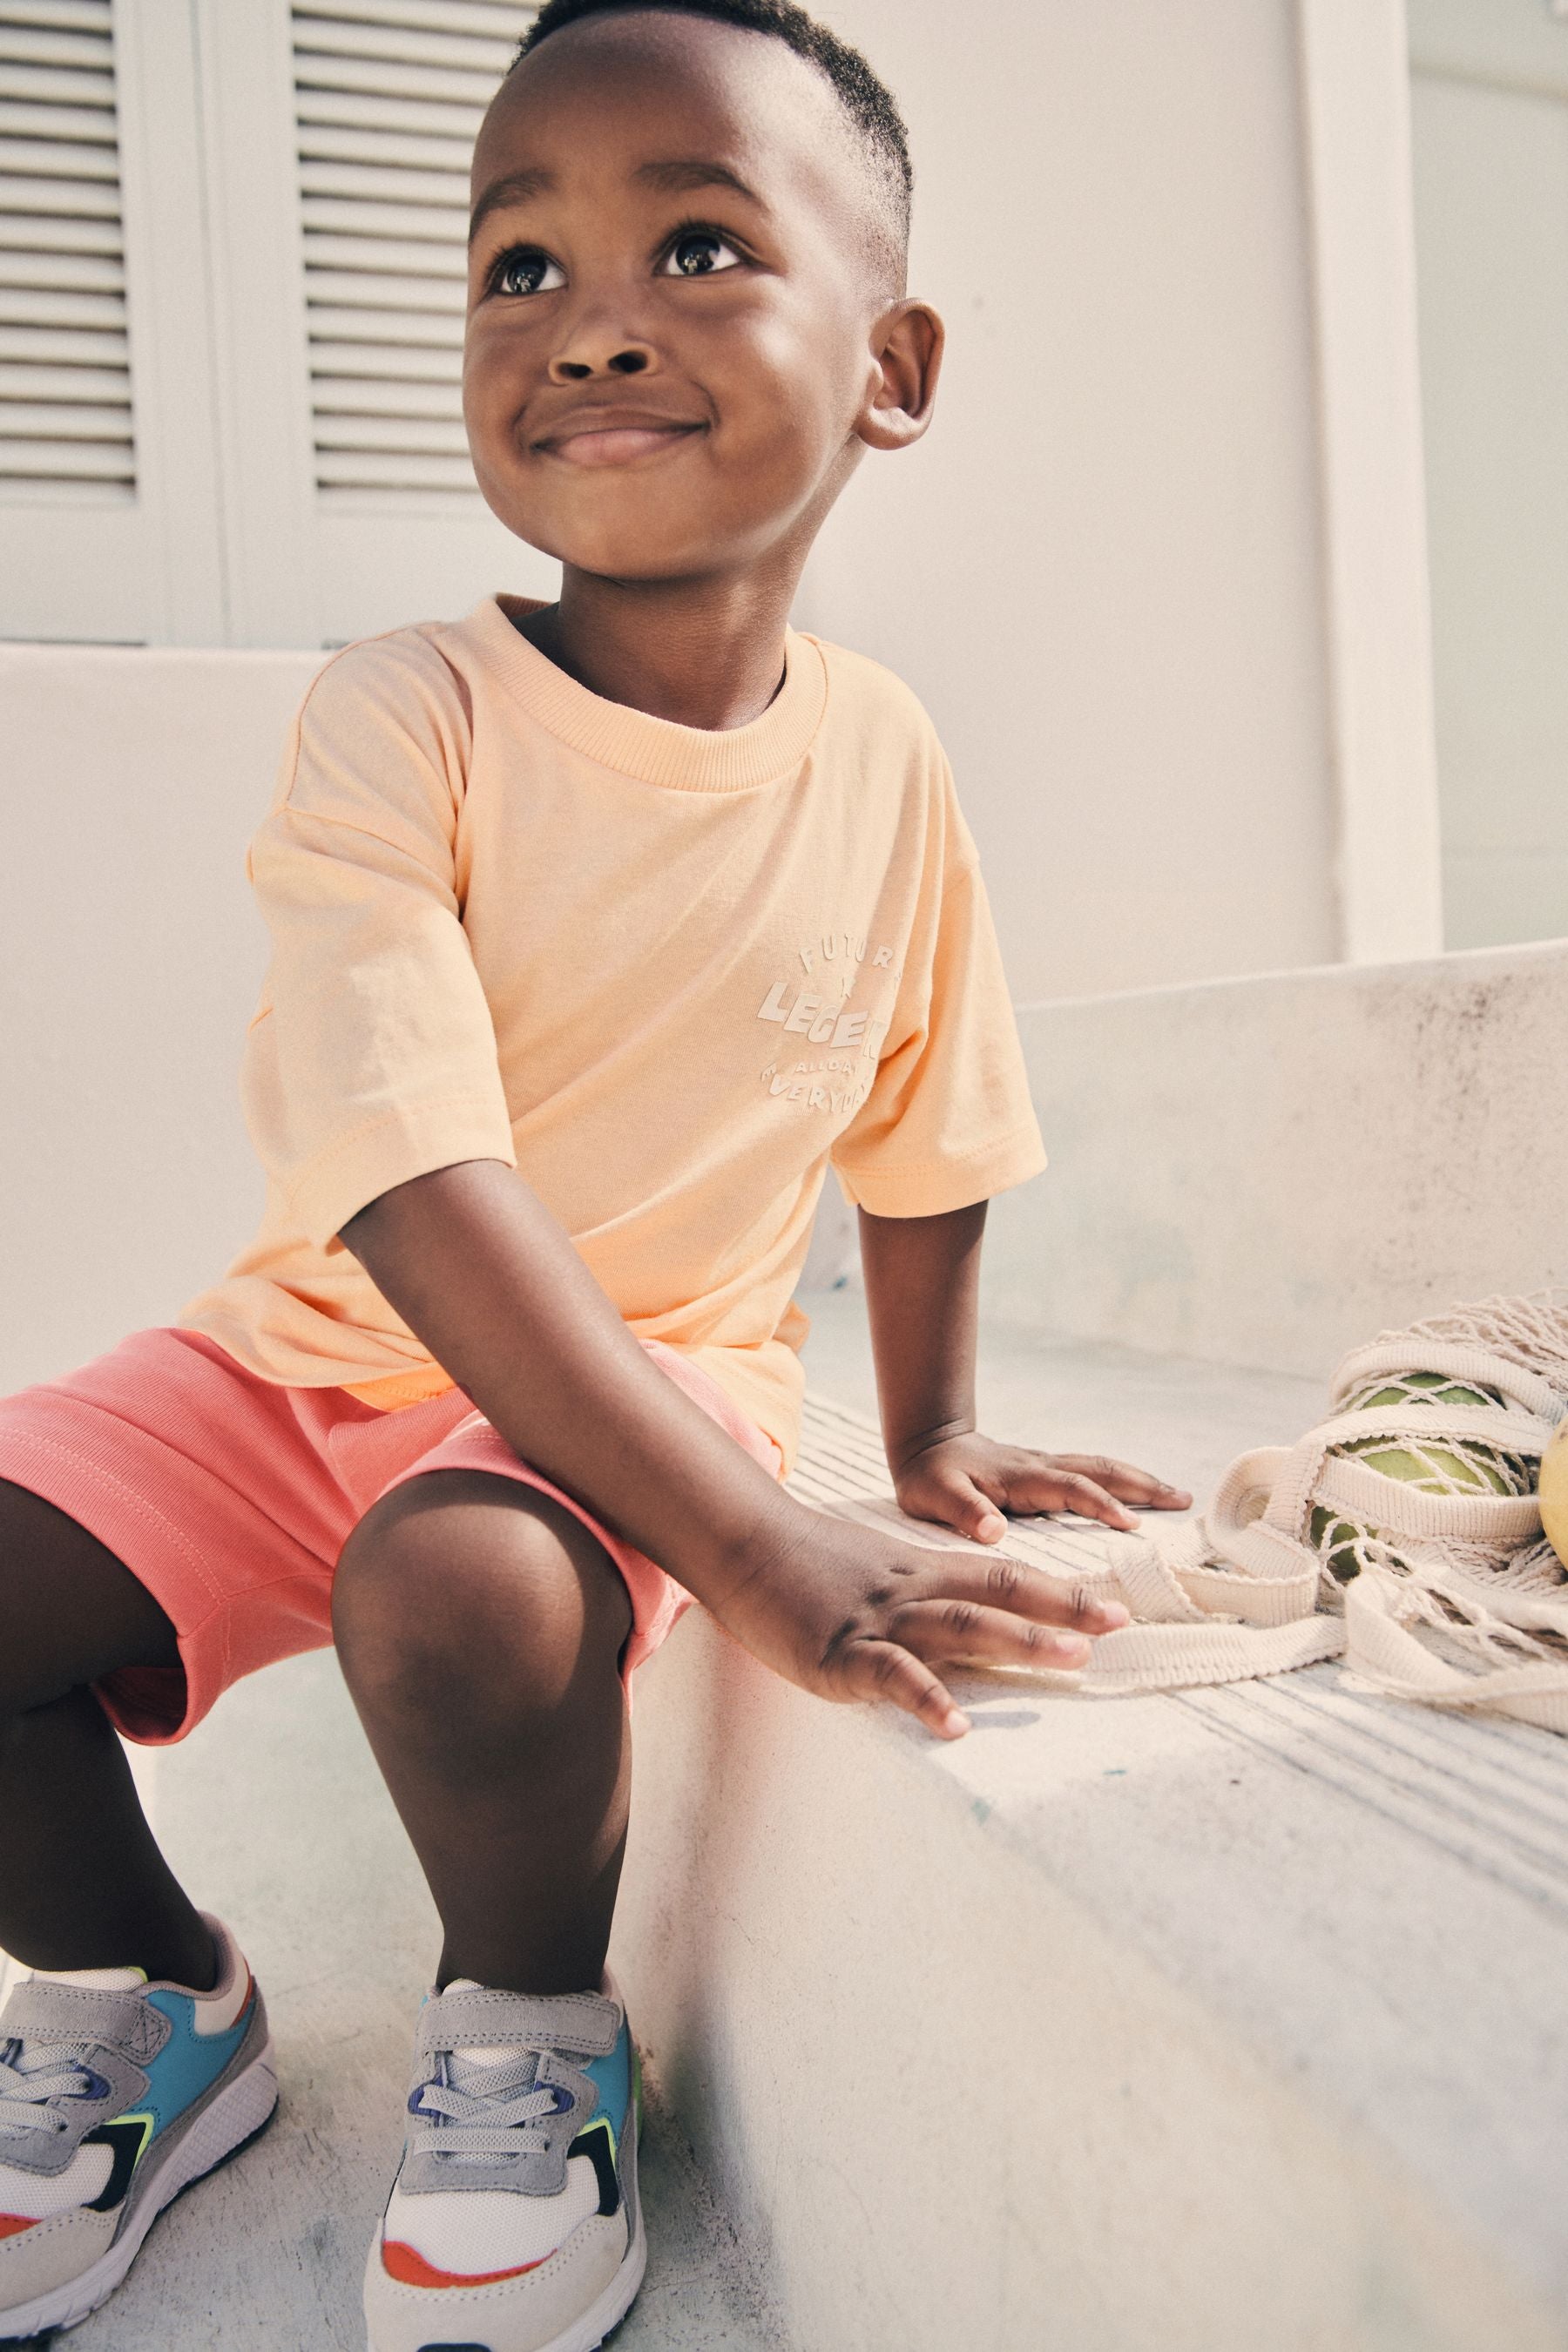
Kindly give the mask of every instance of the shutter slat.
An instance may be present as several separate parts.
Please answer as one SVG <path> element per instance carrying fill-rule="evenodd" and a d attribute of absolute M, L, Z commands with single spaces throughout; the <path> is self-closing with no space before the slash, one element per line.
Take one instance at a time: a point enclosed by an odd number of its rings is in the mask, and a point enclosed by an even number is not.
<path fill-rule="evenodd" d="M 110 39 L 112 35 L 112 0 L 22 0 L 22 5 L 12 5 L 8 19 L 18 28 L 90 32 Z"/>
<path fill-rule="evenodd" d="M 465 259 L 462 239 L 421 242 L 341 234 L 312 226 L 309 247 L 310 269 L 390 274 L 402 278 L 416 277 L 440 283 L 450 283 L 455 271 L 464 274 Z"/>
<path fill-rule="evenodd" d="M 500 84 L 500 71 L 482 70 L 464 73 L 447 68 L 320 54 L 299 57 L 296 68 L 297 84 L 305 89 L 357 91 L 374 95 L 384 93 L 414 100 L 446 100 L 474 108 L 476 123 Z"/>
<path fill-rule="evenodd" d="M 402 132 L 451 139 L 471 145 L 472 109 L 468 104 L 400 98 L 385 93 L 374 94 L 300 89 L 296 95 L 296 121 L 312 128 L 338 125 L 379 131 L 394 137 Z"/>
<path fill-rule="evenodd" d="M 0 482 L 10 478 L 40 480 L 73 479 L 132 484 L 134 480 L 134 452 L 129 434 L 121 445 L 84 443 L 72 440 L 19 439 L 6 436 L 0 410 Z"/>
<path fill-rule="evenodd" d="M 441 21 L 441 30 L 434 29 L 439 5 L 427 9 L 424 26 L 408 19 L 399 26 L 353 19 L 337 11 L 295 12 L 295 53 L 305 68 L 302 79 L 312 78 L 317 58 L 363 59 L 393 67 L 400 72 L 438 68 L 489 79 L 490 95 L 514 54 L 516 43 L 496 36 L 457 33 Z"/>
<path fill-rule="evenodd" d="M 300 164 L 300 185 L 305 196 L 327 196 L 369 203 L 407 204 L 411 199 L 424 208 L 444 211 L 450 224 L 458 224 L 466 233 L 468 206 L 468 175 L 426 170 L 405 171 L 363 163 L 308 158 Z"/>
<path fill-rule="evenodd" d="M 114 256 L 84 255 L 56 250 L 30 251 L 8 248 L 0 236 L 0 287 L 38 287 L 107 293 L 124 293 L 123 262 Z"/>
<path fill-rule="evenodd" d="M 307 290 L 310 306 L 374 309 L 385 312 L 412 313 L 455 319 L 460 327 L 465 314 L 464 289 L 445 279 L 405 278 L 386 270 L 346 271 L 312 268 L 308 271 Z M 0 283 L 4 283 L 4 268 L 0 265 Z"/>
<path fill-rule="evenodd" d="M 121 403 L 125 398 L 126 381 L 123 370 L 94 366 L 50 366 L 13 360 L 0 374 L 0 397 L 19 402 L 47 402 L 58 404 L 62 411 L 78 404 Z"/>
<path fill-rule="evenodd" d="M 133 492 L 136 468 L 121 233 L 111 10 L 108 0 L 9 0 L 0 35 L 0 498 L 9 489 L 33 501 Z"/>
<path fill-rule="evenodd" d="M 127 349 L 125 333 L 73 328 L 55 329 L 34 325 L 0 325 L 0 362 L 12 358 L 32 364 L 46 364 L 98 366 L 117 364 L 125 369 Z"/>
<path fill-rule="evenodd" d="M 34 253 L 89 254 L 122 257 L 123 245 L 118 212 L 110 217 L 19 211 L 0 206 L 0 247 Z"/>
<path fill-rule="evenodd" d="M 463 320 L 438 314 L 313 305 L 310 308 L 312 331 L 341 343 L 374 344 L 392 347 L 438 348 L 460 354 L 463 339 Z"/>
<path fill-rule="evenodd" d="M 300 5 L 294 9 L 295 25 L 306 31 L 320 26 L 370 25 L 383 29 L 405 28 L 416 31 L 430 27 L 435 13 L 428 0 L 337 0 L 331 6 Z M 513 0 L 439 0 L 439 22 L 446 34 L 470 33 L 491 38 L 513 53 L 533 11 L 513 5 Z"/>
<path fill-rule="evenodd" d="M 448 208 L 426 207 L 408 200 L 401 204 L 355 205 L 343 198 L 302 195 L 301 205 L 308 256 L 311 234 L 319 230 L 341 233 L 373 239 L 417 239 L 443 246 L 460 257 L 465 251 L 467 219 Z"/>
<path fill-rule="evenodd" d="M 115 179 L 73 182 L 68 179 L 24 175 L 15 172 L 6 144 L 0 143 L 0 214 L 80 216 L 114 224 L 117 232 L 121 218 L 119 188 Z"/>
<path fill-rule="evenodd" d="M 0 149 L 7 173 L 28 175 L 49 181 L 66 180 L 107 183 L 114 189 L 118 209 L 118 158 L 114 144 L 64 139 L 55 140 L 0 134 Z"/>
<path fill-rule="evenodd" d="M 297 134 L 318 491 L 340 510 L 366 499 L 381 512 L 402 499 L 477 499 L 461 416 L 461 356 L 466 304 L 468 169 L 474 136 L 533 10 L 484 0 L 310 0 L 292 8 Z"/>
<path fill-rule="evenodd" d="M 324 431 L 329 421 L 348 417 L 381 417 L 424 418 L 441 423 L 450 422 L 453 404 L 447 381 L 425 383 L 371 378 L 352 378 L 319 375 L 312 378 L 312 402 L 315 415 Z"/>
<path fill-rule="evenodd" d="M 461 425 L 446 420 L 363 415 L 353 416 L 323 417 L 319 427 L 318 449 L 326 459 L 349 451 L 378 451 L 421 456 L 447 456 L 460 460 L 466 469 L 468 463 L 467 440 Z"/>
<path fill-rule="evenodd" d="M 115 97 L 112 77 L 107 70 L 50 69 L 25 61 L 7 60 L 0 53 L 0 124 L 23 135 L 94 135 L 97 124 L 107 118 L 112 127 Z M 35 118 L 30 121 L 17 119 L 24 111 Z"/>
<path fill-rule="evenodd" d="M 9 18 L 0 21 L 0 61 L 45 67 L 75 67 L 112 75 L 112 47 L 106 10 L 104 31 L 41 28 L 17 20 L 19 12 L 13 10 Z"/>
<path fill-rule="evenodd" d="M 9 325 L 34 325 L 54 328 L 125 329 L 125 306 L 122 295 L 115 293 L 84 293 L 63 288 L 31 286 L 19 288 L 0 283 L 0 320 Z"/>
<path fill-rule="evenodd" d="M 436 136 L 398 129 L 310 123 L 301 121 L 299 135 L 299 153 L 302 161 L 368 165 L 398 172 L 437 172 L 460 184 L 466 202 L 471 139 L 452 135 Z"/>
<path fill-rule="evenodd" d="M 128 450 L 132 444 L 130 403 L 115 404 L 68 404 L 48 401 L 34 404 L 0 395 L 0 436 L 44 441 L 65 439 L 120 444 Z"/>
<path fill-rule="evenodd" d="M 318 487 L 323 489 L 374 489 L 383 491 L 458 490 L 475 496 L 472 470 L 466 452 L 461 457 L 395 453 L 319 451 L 317 462 Z"/>
<path fill-rule="evenodd" d="M 351 383 L 355 382 L 414 383 L 451 385 L 455 389 L 447 414 L 460 413 L 461 349 L 439 350 L 432 347 L 392 349 L 313 338 L 311 345 L 312 382 Z"/>

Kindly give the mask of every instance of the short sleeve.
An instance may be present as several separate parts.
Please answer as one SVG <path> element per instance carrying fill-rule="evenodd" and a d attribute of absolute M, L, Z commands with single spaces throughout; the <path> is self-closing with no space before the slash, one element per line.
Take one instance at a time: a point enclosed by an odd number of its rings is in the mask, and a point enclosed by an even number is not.
<path fill-rule="evenodd" d="M 356 1211 L 394 1186 L 446 1165 L 479 1157 L 517 1164 L 491 1016 L 461 920 L 456 856 L 466 713 L 449 672 L 422 638 L 402 636 L 346 649 L 311 688 L 291 730 L 272 808 L 247 845 L 246 869 L 271 936 L 272 954 L 259 1007 L 247 1034 L 241 1096 L 253 1146 L 306 1238 L 325 1251 Z"/>
<path fill-rule="evenodd" d="M 836 1172 L 849 1202 L 882 1217 L 936 1215 L 974 1203 L 1035 1176 L 1047 1165 L 988 899 L 963 820 L 952 803 L 949 833 L 958 855 L 923 932 L 912 940 L 897 1013 L 868 1097 L 831 1151 Z"/>

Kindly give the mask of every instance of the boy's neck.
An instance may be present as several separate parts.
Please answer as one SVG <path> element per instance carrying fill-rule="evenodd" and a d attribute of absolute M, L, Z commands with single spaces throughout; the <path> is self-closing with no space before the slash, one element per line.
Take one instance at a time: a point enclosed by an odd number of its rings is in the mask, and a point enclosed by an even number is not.
<path fill-rule="evenodd" d="M 521 633 L 551 661 L 596 695 L 658 718 L 705 730 L 733 730 L 757 718 L 770 706 L 784 679 L 785 626 L 796 582 L 792 566 L 790 576 L 766 580 L 755 576 L 687 583 L 620 583 L 566 568 L 558 604 L 527 616 L 519 624 Z"/>

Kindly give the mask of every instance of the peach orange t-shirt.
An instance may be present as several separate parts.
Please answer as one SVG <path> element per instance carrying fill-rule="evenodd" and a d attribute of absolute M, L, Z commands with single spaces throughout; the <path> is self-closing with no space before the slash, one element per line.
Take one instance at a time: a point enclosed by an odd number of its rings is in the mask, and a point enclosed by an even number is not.
<path fill-rule="evenodd" d="M 877 664 L 791 630 L 783 686 L 763 715 L 735 730 L 692 730 L 598 698 L 546 659 L 513 625 L 533 604 L 491 596 L 458 623 L 412 626 L 344 648 L 310 686 L 289 736 L 274 799 L 246 856 L 274 950 L 242 1061 L 241 1099 L 268 1185 L 260 1229 L 219 1280 L 179 1314 L 268 1381 L 335 1386 L 392 1408 L 452 1385 L 336 1234 L 355 1212 L 393 1186 L 459 1160 L 488 1157 L 515 1166 L 554 1213 L 633 1331 L 690 1354 L 794 1460 L 803 1379 L 797 1351 L 808 1325 L 792 1300 L 828 1160 L 851 1201 L 889 1218 L 946 1213 L 1032 1177 L 1045 1162 L 986 898 L 942 747 L 916 698 Z"/>

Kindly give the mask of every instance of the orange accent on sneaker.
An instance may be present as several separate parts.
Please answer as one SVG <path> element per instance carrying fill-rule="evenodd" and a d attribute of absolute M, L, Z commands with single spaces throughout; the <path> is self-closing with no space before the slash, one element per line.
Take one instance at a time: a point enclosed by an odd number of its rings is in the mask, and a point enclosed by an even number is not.
<path fill-rule="evenodd" d="M 36 2225 L 36 2219 L 0 2214 L 0 2240 L 14 2235 Z"/>
<path fill-rule="evenodd" d="M 383 2243 L 382 2263 L 387 2274 L 399 2283 L 426 2288 L 477 2287 L 517 2277 L 541 2266 L 550 2256 L 512 2267 L 482 2273 L 460 2273 L 443 2271 L 429 2263 L 416 2249 L 402 2241 Z"/>

